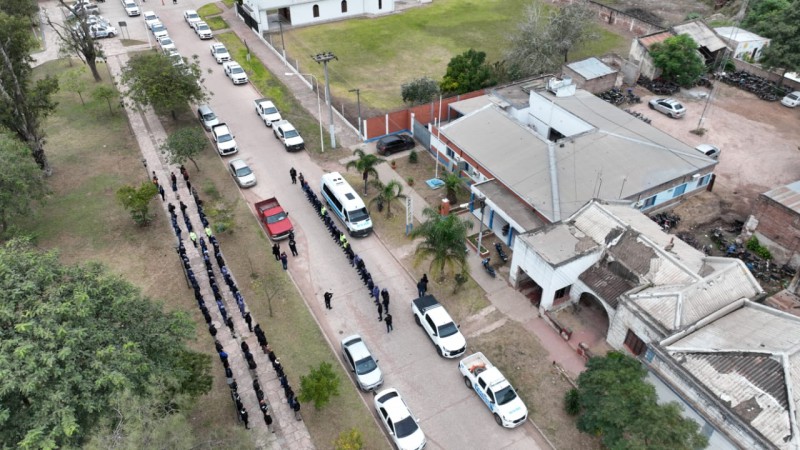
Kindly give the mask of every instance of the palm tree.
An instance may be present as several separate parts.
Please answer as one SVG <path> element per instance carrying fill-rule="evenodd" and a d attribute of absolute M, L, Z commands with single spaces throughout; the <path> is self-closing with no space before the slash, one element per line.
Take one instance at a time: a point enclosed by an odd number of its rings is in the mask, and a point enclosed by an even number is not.
<path fill-rule="evenodd" d="M 386 161 L 373 154 L 368 154 L 359 148 L 353 152 L 358 158 L 350 161 L 346 165 L 346 169 L 354 168 L 363 175 L 364 183 L 364 194 L 367 195 L 367 183 L 369 175 L 373 175 L 376 179 L 378 176 L 375 166 L 380 163 Z"/>
<path fill-rule="evenodd" d="M 411 233 L 412 238 L 422 237 L 423 241 L 417 246 L 415 253 L 415 264 L 419 264 L 424 259 L 431 258 L 430 273 L 434 276 L 439 275 L 439 279 L 443 279 L 446 273 L 454 273 L 456 268 L 463 274 L 466 270 L 466 247 L 467 231 L 472 228 L 473 224 L 470 220 L 461 219 L 455 215 L 442 216 L 435 209 L 427 208 L 422 212 L 428 219 Z"/>
<path fill-rule="evenodd" d="M 392 216 L 391 209 L 391 205 L 393 202 L 397 202 L 401 199 L 405 199 L 406 195 L 402 193 L 403 187 L 398 181 L 394 180 L 389 181 L 387 184 L 383 184 L 381 181 L 376 179 L 371 182 L 379 191 L 377 196 L 370 201 L 370 205 L 377 202 L 378 211 L 382 211 L 384 206 L 386 207 L 386 217 L 389 218 Z"/>
<path fill-rule="evenodd" d="M 446 194 L 449 201 L 451 205 L 455 205 L 457 201 L 457 193 L 458 189 L 462 182 L 461 178 L 455 173 L 449 173 L 443 178 L 444 186 L 446 189 Z"/>

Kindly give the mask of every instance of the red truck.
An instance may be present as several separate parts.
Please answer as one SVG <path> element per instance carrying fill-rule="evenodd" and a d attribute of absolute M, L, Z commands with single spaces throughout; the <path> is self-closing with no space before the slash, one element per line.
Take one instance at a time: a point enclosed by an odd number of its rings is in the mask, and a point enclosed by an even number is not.
<path fill-rule="evenodd" d="M 269 236 L 273 240 L 279 240 L 287 238 L 293 230 L 293 225 L 288 217 L 288 213 L 284 211 L 275 197 L 255 203 L 255 206 L 260 221 L 266 230 Z"/>

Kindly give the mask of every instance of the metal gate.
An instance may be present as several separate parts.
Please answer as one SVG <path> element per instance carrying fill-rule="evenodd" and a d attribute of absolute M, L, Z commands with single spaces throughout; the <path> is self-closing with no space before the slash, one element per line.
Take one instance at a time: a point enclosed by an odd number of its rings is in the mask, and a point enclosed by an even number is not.
<path fill-rule="evenodd" d="M 413 129 L 413 134 L 417 141 L 420 143 L 430 152 L 431 147 L 430 142 L 430 132 L 425 124 L 420 123 L 415 119 L 413 119 L 412 127 Z"/>
<path fill-rule="evenodd" d="M 258 23 L 251 14 L 246 6 L 243 5 L 238 2 L 235 3 L 237 13 L 245 21 L 246 25 L 257 32 L 259 31 L 259 27 Z"/>

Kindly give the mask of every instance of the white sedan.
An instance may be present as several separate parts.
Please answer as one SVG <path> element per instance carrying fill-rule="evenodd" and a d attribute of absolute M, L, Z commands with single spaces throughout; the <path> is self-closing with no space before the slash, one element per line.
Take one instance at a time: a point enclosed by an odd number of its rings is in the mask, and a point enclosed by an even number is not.
<path fill-rule="evenodd" d="M 412 413 L 396 389 L 389 388 L 377 393 L 374 399 L 374 404 L 382 424 L 386 429 L 389 434 L 391 439 L 398 450 L 418 450 L 424 448 L 426 444 L 426 438 L 418 424 L 418 420 Z"/>

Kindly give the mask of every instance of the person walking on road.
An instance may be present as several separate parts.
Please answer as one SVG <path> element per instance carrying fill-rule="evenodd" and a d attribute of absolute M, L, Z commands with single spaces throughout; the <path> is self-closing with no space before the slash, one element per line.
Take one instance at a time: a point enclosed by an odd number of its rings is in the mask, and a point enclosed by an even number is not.
<path fill-rule="evenodd" d="M 387 333 L 390 333 L 393 329 L 392 315 L 387 313 L 384 321 L 386 325 L 387 331 Z"/>
<path fill-rule="evenodd" d="M 423 297 L 426 294 L 427 290 L 428 281 L 427 274 L 424 274 L 423 276 L 417 284 L 419 297 Z"/>
<path fill-rule="evenodd" d="M 284 270 L 287 270 L 288 266 L 288 258 L 285 252 L 282 252 L 280 255 L 280 260 L 282 264 Z"/>
<path fill-rule="evenodd" d="M 177 178 L 173 171 L 172 173 L 171 171 L 170 176 L 171 184 L 173 192 L 176 192 L 177 190 Z"/>
<path fill-rule="evenodd" d="M 272 252 L 276 260 L 276 261 L 280 260 L 280 247 L 278 243 L 274 243 L 272 247 Z"/>
<path fill-rule="evenodd" d="M 390 297 L 388 290 L 389 289 L 384 288 L 381 292 L 381 296 L 383 300 L 383 306 L 384 310 L 388 316 L 389 311 L 389 307 Z"/>
<path fill-rule="evenodd" d="M 159 184 L 157 184 L 158 192 L 162 199 L 162 201 L 165 201 L 165 191 L 161 185 Z"/>
<path fill-rule="evenodd" d="M 377 304 L 378 316 L 378 321 L 382 321 L 383 319 L 383 308 L 381 303 L 379 303 Z"/>
<path fill-rule="evenodd" d="M 296 243 L 294 239 L 290 237 L 290 239 L 288 243 L 290 250 L 293 256 L 298 256 L 298 252 L 296 247 Z"/>
<path fill-rule="evenodd" d="M 326 291 L 324 295 L 324 301 L 326 309 L 332 309 L 331 304 L 331 302 L 330 304 L 333 295 L 330 291 Z"/>
<path fill-rule="evenodd" d="M 189 237 L 192 242 L 194 247 L 197 248 L 197 236 L 195 232 L 194 231 L 190 231 L 189 233 Z"/>
<path fill-rule="evenodd" d="M 380 290 L 378 285 L 373 285 L 372 292 L 372 296 L 374 297 L 374 301 L 376 305 L 379 304 L 380 300 Z"/>
<path fill-rule="evenodd" d="M 298 421 L 302 420 L 300 413 L 300 402 L 295 397 L 292 406 L 293 411 L 294 409 L 296 421 L 297 420 Z"/>
<path fill-rule="evenodd" d="M 244 319 L 247 325 L 250 332 L 253 332 L 252 323 L 252 317 L 250 312 L 248 310 L 244 315 Z"/>
<path fill-rule="evenodd" d="M 305 179 L 302 173 L 299 174 L 299 179 L 301 187 L 301 188 L 305 188 Z"/>
<path fill-rule="evenodd" d="M 289 172 L 292 182 L 292 184 L 296 184 L 296 181 L 297 173 L 294 167 L 291 167 Z"/>

